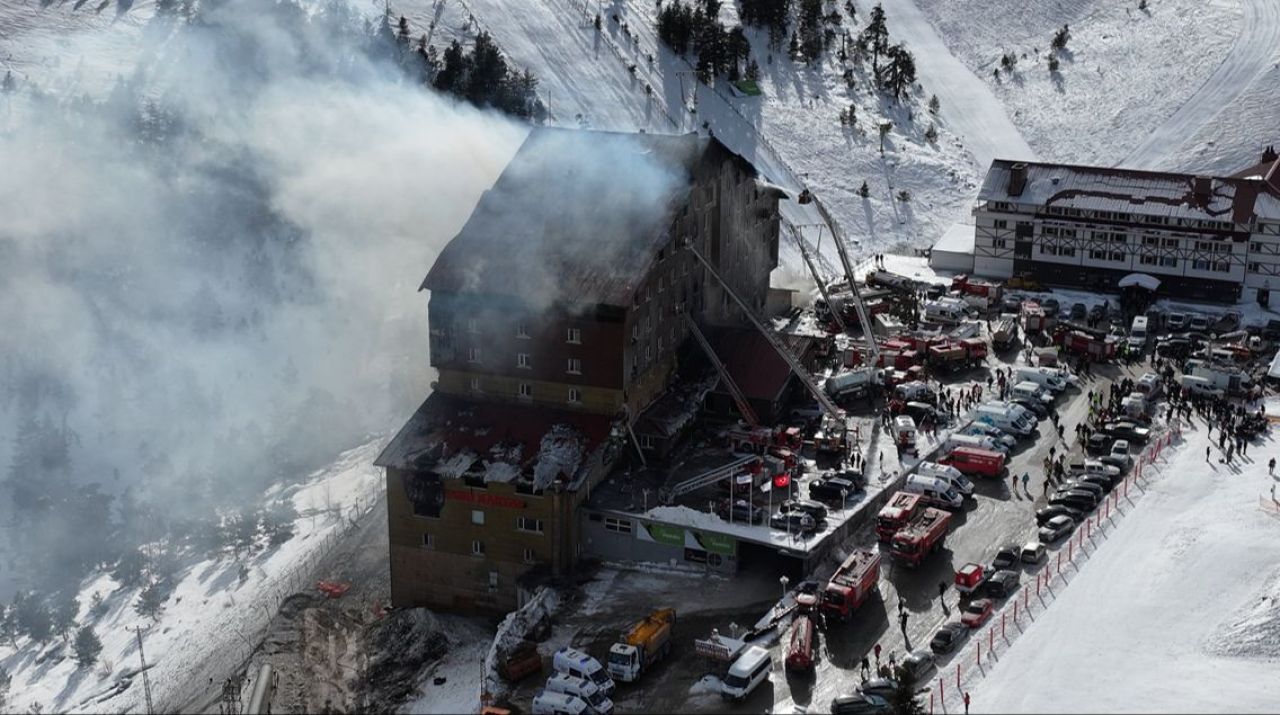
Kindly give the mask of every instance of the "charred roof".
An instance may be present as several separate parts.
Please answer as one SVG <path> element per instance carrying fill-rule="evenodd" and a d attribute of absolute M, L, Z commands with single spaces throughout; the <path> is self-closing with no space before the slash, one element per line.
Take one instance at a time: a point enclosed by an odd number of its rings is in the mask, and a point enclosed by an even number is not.
<path fill-rule="evenodd" d="M 427 290 L 515 295 L 528 302 L 629 305 L 635 289 L 660 248 L 668 242 L 671 223 L 687 204 L 698 175 L 714 171 L 727 159 L 735 161 L 752 177 L 755 168 L 714 139 L 691 134 L 680 135 L 632 134 L 547 128 L 534 128 L 492 188 L 484 194 L 460 233 L 445 247 L 420 287 Z"/>

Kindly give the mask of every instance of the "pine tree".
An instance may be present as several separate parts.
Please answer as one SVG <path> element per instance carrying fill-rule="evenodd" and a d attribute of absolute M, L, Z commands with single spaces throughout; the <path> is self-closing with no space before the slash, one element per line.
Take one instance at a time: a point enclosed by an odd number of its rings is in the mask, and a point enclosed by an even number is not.
<path fill-rule="evenodd" d="M 883 156 L 884 150 L 884 139 L 889 134 L 893 127 L 892 122 L 883 122 L 879 124 L 879 134 L 880 140 L 879 151 Z"/>
<path fill-rule="evenodd" d="M 1048 64 L 1048 70 L 1052 73 L 1058 72 L 1060 67 L 1060 63 L 1056 55 L 1052 55 L 1049 59 Z"/>
<path fill-rule="evenodd" d="M 900 99 L 905 92 L 916 81 L 916 70 L 913 56 L 902 44 L 890 46 L 887 52 L 888 62 L 884 68 L 881 84 L 892 92 L 895 98 Z"/>
<path fill-rule="evenodd" d="M 1053 49 L 1058 50 L 1064 49 L 1067 45 L 1070 39 L 1070 33 L 1068 24 L 1064 24 L 1055 34 L 1051 45 Z"/>
<path fill-rule="evenodd" d="M 905 189 L 900 191 L 897 195 L 898 200 L 905 203 L 910 201 L 911 197 L 910 193 Z"/>
<path fill-rule="evenodd" d="M 158 583 L 152 583 L 143 589 L 134 605 L 134 610 L 138 615 L 151 618 L 155 621 L 163 607 L 165 598 Z"/>
<path fill-rule="evenodd" d="M 938 132 L 934 124 L 930 124 L 924 135 L 927 141 L 931 143 L 936 142 L 938 137 Z"/>
<path fill-rule="evenodd" d="M 146 566 L 146 556 L 137 548 L 131 548 L 121 555 L 112 569 L 111 576 L 123 587 L 132 587 L 141 583 Z"/>
<path fill-rule="evenodd" d="M 864 180 L 861 185 L 857 192 L 860 197 L 865 199 L 869 197 L 870 192 L 868 183 Z"/>
<path fill-rule="evenodd" d="M 51 621 L 53 633 L 64 638 L 74 629 L 79 608 L 79 602 L 71 591 L 64 591 L 56 594 L 52 597 Z"/>
<path fill-rule="evenodd" d="M 15 601 L 13 607 L 16 611 L 15 616 L 18 632 L 26 635 L 38 643 L 46 643 L 53 635 L 53 623 L 51 615 L 43 600 L 38 594 L 30 593 L 15 594 Z"/>
<path fill-rule="evenodd" d="M 409 47 L 411 40 L 411 34 L 408 21 L 406 17 L 402 15 L 399 18 L 397 32 L 396 36 L 398 44 L 402 53 Z"/>
<path fill-rule="evenodd" d="M 936 94 L 931 97 L 928 107 L 931 114 L 937 114 L 940 110 L 940 102 Z"/>
<path fill-rule="evenodd" d="M 879 79 L 879 59 L 889 48 L 887 26 L 884 12 L 879 3 L 872 10 L 871 17 L 867 26 L 860 35 L 860 44 L 868 49 L 872 55 L 873 74 Z"/>
<path fill-rule="evenodd" d="M 753 81 L 758 81 L 760 78 L 760 69 L 758 64 L 753 58 L 747 63 L 745 75 L 746 79 Z"/>
<path fill-rule="evenodd" d="M 9 690 L 11 686 L 12 677 L 4 667 L 0 665 L 0 711 L 7 710 Z"/>
<path fill-rule="evenodd" d="M 102 650 L 102 644 L 91 626 L 84 626 L 77 632 L 74 643 L 75 659 L 80 667 L 88 667 L 94 664 Z"/>
<path fill-rule="evenodd" d="M 0 83 L 0 92 L 7 94 L 13 92 L 16 86 L 16 82 L 14 79 L 11 71 L 6 70 L 3 80 Z"/>
<path fill-rule="evenodd" d="M 20 634 L 20 630 L 17 624 L 16 611 L 16 603 L 20 594 L 15 594 L 14 598 L 15 604 L 7 607 L 3 607 L 3 613 L 0 617 L 0 638 L 8 642 L 12 647 L 16 648 L 16 642 L 17 638 Z"/>
<path fill-rule="evenodd" d="M 798 35 L 793 31 L 791 34 L 788 46 L 788 55 L 793 61 L 796 60 L 800 57 L 800 43 Z"/>
<path fill-rule="evenodd" d="M 435 88 L 443 93 L 460 94 L 466 85 L 468 68 L 468 59 L 459 41 L 455 39 L 443 54 L 443 63 L 435 79 Z"/>

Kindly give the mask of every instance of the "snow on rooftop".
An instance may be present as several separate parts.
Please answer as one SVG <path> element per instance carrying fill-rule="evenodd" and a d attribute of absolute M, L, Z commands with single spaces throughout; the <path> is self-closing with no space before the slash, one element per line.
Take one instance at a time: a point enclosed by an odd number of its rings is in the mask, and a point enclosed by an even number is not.
<path fill-rule="evenodd" d="M 534 469 L 534 489 L 545 490 L 562 473 L 572 479 L 581 463 L 585 452 L 581 435 L 568 425 L 556 424 L 542 438 L 537 464 Z"/>
<path fill-rule="evenodd" d="M 1255 442 L 1248 459 L 1223 465 L 1214 442 L 1211 461 L 1204 459 L 1209 440 L 1199 419 L 1194 431 L 1184 431 L 1186 443 L 1169 453 L 1142 497 L 1049 605 L 1003 655 L 985 679 L 970 685 L 973 712 L 1052 712 L 1070 703 L 1073 709 L 1100 712 L 1272 712 L 1280 698 L 1280 569 L 1275 541 L 1280 528 L 1280 506 L 1271 501 L 1270 488 L 1278 482 L 1268 474 L 1267 460 L 1274 452 Z M 1270 415 L 1280 411 L 1280 399 L 1273 398 L 1265 405 Z M 1088 683 L 1087 695 L 1081 695 L 1080 683 Z"/>
<path fill-rule="evenodd" d="M 972 254 L 975 249 L 975 226 L 970 223 L 958 222 L 949 227 L 933 246 L 931 250 L 958 253 Z"/>

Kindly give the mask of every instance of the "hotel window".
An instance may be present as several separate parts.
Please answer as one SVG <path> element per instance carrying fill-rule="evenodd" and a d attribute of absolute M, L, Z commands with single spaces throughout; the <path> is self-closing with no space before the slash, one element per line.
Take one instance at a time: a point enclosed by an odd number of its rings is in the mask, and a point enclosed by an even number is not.
<path fill-rule="evenodd" d="M 655 445 L 652 435 L 640 435 L 638 438 L 640 445 L 642 449 L 654 449 Z"/>
<path fill-rule="evenodd" d="M 531 383 L 519 383 L 518 393 L 521 398 L 529 399 L 532 398 L 532 392 Z"/>
<path fill-rule="evenodd" d="M 1110 252 L 1110 260 L 1117 262 L 1123 262 L 1126 258 L 1126 254 L 1122 252 Z"/>
<path fill-rule="evenodd" d="M 517 356 L 517 368 L 528 369 L 531 369 L 530 359 L 530 355 L 527 353 L 519 353 Z"/>
<path fill-rule="evenodd" d="M 1177 267 L 1178 263 L 1178 259 L 1173 257 L 1162 256 L 1159 260 L 1160 266 L 1165 267 Z"/>
<path fill-rule="evenodd" d="M 568 402 L 574 404 L 581 404 L 582 400 L 581 391 L 577 388 L 569 388 L 568 393 Z"/>
<path fill-rule="evenodd" d="M 1143 236 L 1143 245 L 1145 246 L 1154 247 L 1158 246 L 1158 238 L 1153 236 Z"/>
<path fill-rule="evenodd" d="M 570 374 L 581 374 L 582 365 L 581 364 L 581 359 L 577 358 L 567 358 L 567 372 Z"/>
<path fill-rule="evenodd" d="M 478 540 L 472 541 L 471 552 L 472 556 L 484 556 L 485 552 L 484 542 Z"/>
<path fill-rule="evenodd" d="M 1002 219 L 998 219 L 994 221 L 994 228 L 1001 229 L 1007 229 L 1008 225 L 1007 220 Z"/>
<path fill-rule="evenodd" d="M 481 351 L 479 347 L 470 347 L 468 350 L 468 362 L 473 363 L 479 363 L 481 360 Z"/>
<path fill-rule="evenodd" d="M 517 530 L 538 533 L 543 533 L 544 529 L 543 522 L 540 520 L 527 517 L 517 517 Z"/>
<path fill-rule="evenodd" d="M 1230 272 L 1230 265 L 1229 261 L 1221 260 L 1213 262 L 1213 270 L 1217 272 Z"/>
<path fill-rule="evenodd" d="M 1007 239 L 993 239 L 992 244 L 994 248 L 1007 248 Z"/>
<path fill-rule="evenodd" d="M 1210 261 L 1197 259 L 1193 261 L 1193 269 L 1198 270 L 1209 270 L 1210 266 Z"/>
<path fill-rule="evenodd" d="M 581 330 L 578 328 L 567 328 L 567 342 L 571 344 L 581 344 Z"/>
<path fill-rule="evenodd" d="M 490 591 L 495 591 L 498 589 L 499 577 L 499 573 L 496 571 L 489 571 L 489 582 L 488 586 Z"/>
<path fill-rule="evenodd" d="M 1162 244 L 1164 248 L 1173 248 L 1175 249 L 1179 247 L 1179 239 L 1175 238 L 1163 238 Z"/>
<path fill-rule="evenodd" d="M 474 525 L 484 525 L 485 521 L 485 514 L 483 510 L 471 510 L 471 523 Z"/>
<path fill-rule="evenodd" d="M 528 339 L 531 337 L 526 323 L 521 322 L 517 325 L 516 334 L 517 338 L 524 339 Z"/>
<path fill-rule="evenodd" d="M 1107 260 L 1108 253 L 1107 251 L 1099 250 L 1094 249 L 1089 251 L 1089 258 L 1096 260 Z"/>
<path fill-rule="evenodd" d="M 535 563 L 535 554 L 532 549 L 524 548 L 522 554 L 522 559 L 524 563 Z"/>
<path fill-rule="evenodd" d="M 434 535 L 429 533 L 424 533 L 422 536 L 422 547 L 426 549 L 434 549 Z"/>
<path fill-rule="evenodd" d="M 479 377 L 471 377 L 470 380 L 470 387 L 471 391 L 476 392 L 481 392 L 481 383 Z"/>
<path fill-rule="evenodd" d="M 1155 256 L 1147 255 L 1142 255 L 1139 262 L 1143 265 L 1157 265 L 1157 259 Z"/>
<path fill-rule="evenodd" d="M 1257 273 L 1261 272 L 1261 263 L 1251 262 L 1248 266 L 1249 272 Z"/>
<path fill-rule="evenodd" d="M 1073 247 L 1064 247 L 1060 246 L 1058 249 L 1058 255 L 1062 256 L 1071 257 L 1075 257 L 1076 249 Z"/>
<path fill-rule="evenodd" d="M 472 333 L 479 333 L 477 322 L 475 319 L 467 319 L 467 332 Z"/>
<path fill-rule="evenodd" d="M 664 341 L 662 337 L 659 337 L 657 341 L 657 351 L 661 353 L 664 348 Z"/>
<path fill-rule="evenodd" d="M 633 530 L 633 526 L 632 521 L 610 517 L 604 518 L 604 528 L 612 532 L 631 534 Z"/>
<path fill-rule="evenodd" d="M 1255 252 L 1262 252 L 1263 248 L 1262 242 L 1250 242 L 1250 251 Z"/>

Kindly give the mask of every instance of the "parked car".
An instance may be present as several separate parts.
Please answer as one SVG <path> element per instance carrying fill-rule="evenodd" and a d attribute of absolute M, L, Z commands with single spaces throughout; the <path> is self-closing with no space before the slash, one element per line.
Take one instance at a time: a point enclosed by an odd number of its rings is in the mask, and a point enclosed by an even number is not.
<path fill-rule="evenodd" d="M 1203 332 L 1208 332 L 1210 325 L 1210 321 L 1208 317 L 1202 314 L 1194 314 L 1188 322 L 1188 329 L 1192 331 Z"/>
<path fill-rule="evenodd" d="M 1034 400 L 1018 397 L 1016 397 L 1010 400 L 1010 403 L 1020 405 L 1029 410 L 1039 419 L 1047 417 L 1050 408 L 1045 405 L 1039 400 Z"/>
<path fill-rule="evenodd" d="M 1165 324 L 1168 330 L 1172 332 L 1181 331 L 1186 329 L 1189 321 L 1189 317 L 1186 313 L 1178 312 L 1171 312 L 1167 314 Z"/>
<path fill-rule="evenodd" d="M 1101 430 L 1090 435 L 1086 442 L 1085 449 L 1088 454 L 1101 455 L 1108 454 L 1114 438 Z"/>
<path fill-rule="evenodd" d="M 807 514 L 813 518 L 816 525 L 825 522 L 827 517 L 827 508 L 821 503 L 813 500 L 801 499 L 790 499 L 783 502 L 779 509 L 783 512 L 796 513 L 796 512 Z"/>
<path fill-rule="evenodd" d="M 1062 516 L 1069 518 L 1076 523 L 1082 522 L 1084 519 L 1085 512 L 1065 504 L 1049 505 L 1036 511 L 1036 521 L 1038 526 L 1045 526 L 1049 521 L 1055 517 Z"/>
<path fill-rule="evenodd" d="M 1115 483 L 1110 476 L 1098 474 L 1087 474 L 1077 478 L 1080 483 L 1095 485 L 1109 493 L 1115 487 Z"/>
<path fill-rule="evenodd" d="M 892 678 L 887 678 L 879 677 L 865 681 L 858 686 L 857 691 L 863 693 L 878 696 L 886 699 L 890 699 L 898 689 L 899 685 L 898 681 Z"/>
<path fill-rule="evenodd" d="M 1058 300 L 1054 298 L 1046 298 L 1039 303 L 1046 315 L 1057 315 L 1060 309 L 1060 304 Z"/>
<path fill-rule="evenodd" d="M 1020 549 L 1018 545 L 1014 544 L 1010 544 L 1001 548 L 997 553 L 991 564 L 992 568 L 997 570 L 1008 568 L 1018 562 Z"/>
<path fill-rule="evenodd" d="M 1220 315 L 1213 323 L 1210 327 L 1214 331 L 1220 334 L 1239 330 L 1242 316 L 1240 312 L 1236 311 L 1229 311 Z"/>
<path fill-rule="evenodd" d="M 1158 342 L 1156 346 L 1156 353 L 1161 357 L 1173 359 L 1184 359 L 1190 354 L 1192 347 L 1189 340 L 1182 338 L 1168 338 Z"/>
<path fill-rule="evenodd" d="M 982 598 L 971 601 L 961 614 L 961 623 L 970 628 L 980 628 L 991 616 L 994 609 L 994 604 L 992 600 L 987 598 Z"/>
<path fill-rule="evenodd" d="M 1098 485 L 1089 483 L 1079 479 L 1072 479 L 1064 482 L 1060 485 L 1057 491 L 1062 492 L 1073 490 L 1083 490 L 1093 495 L 1096 500 L 1101 501 L 1105 495 L 1107 490 Z"/>
<path fill-rule="evenodd" d="M 1016 446 L 1017 442 L 1016 438 L 993 425 L 984 422 L 974 421 L 957 431 L 957 434 L 964 434 L 982 436 L 989 436 L 996 440 L 1007 447 L 1012 448 Z"/>
<path fill-rule="evenodd" d="M 1042 563 L 1047 560 L 1048 555 L 1047 550 L 1043 544 L 1038 542 L 1029 542 L 1023 546 L 1021 553 L 1021 561 L 1025 564 L 1037 564 Z"/>
<path fill-rule="evenodd" d="M 1122 439 L 1130 442 L 1145 443 L 1149 440 L 1150 434 L 1150 429 L 1129 421 L 1119 421 L 1106 424 L 1101 430 L 1115 439 Z"/>
<path fill-rule="evenodd" d="M 951 622 L 944 625 L 935 633 L 930 642 L 930 649 L 937 654 L 943 654 L 952 652 L 968 637 L 969 628 L 960 622 Z"/>
<path fill-rule="evenodd" d="M 985 586 L 987 595 L 994 598 L 1006 598 L 1016 590 L 1019 584 L 1020 577 L 1018 571 L 1011 569 L 1003 569 L 998 571 L 989 578 Z"/>
<path fill-rule="evenodd" d="M 1106 319 L 1108 314 L 1107 303 L 1093 305 L 1088 312 L 1089 319 L 1094 320 L 1101 320 Z"/>
<path fill-rule="evenodd" d="M 824 476 L 810 483 L 808 489 L 810 499 L 833 505 L 844 505 L 850 496 L 862 491 L 862 487 L 847 479 L 835 476 Z"/>
<path fill-rule="evenodd" d="M 879 696 L 859 692 L 851 694 L 838 696 L 832 700 L 830 708 L 833 715 L 886 715 L 892 712 L 892 707 L 887 699 Z"/>
<path fill-rule="evenodd" d="M 1084 303 L 1079 302 L 1072 304 L 1069 316 L 1072 321 L 1083 321 L 1087 316 L 1087 308 Z"/>
<path fill-rule="evenodd" d="M 811 515 L 801 512 L 786 512 L 780 511 L 769 518 L 769 525 L 775 529 L 802 534 L 816 531 L 816 523 Z"/>
<path fill-rule="evenodd" d="M 1074 522 L 1068 517 L 1063 516 L 1059 516 L 1051 519 L 1042 527 L 1039 530 L 1038 534 L 1039 540 L 1043 543 L 1055 543 L 1070 534 L 1074 526 Z"/>
<path fill-rule="evenodd" d="M 758 524 L 762 522 L 766 514 L 765 509 L 747 500 L 739 499 L 733 501 L 731 512 L 729 500 L 723 500 L 717 509 L 717 514 L 726 521 L 741 522 L 748 522 L 752 524 Z"/>
<path fill-rule="evenodd" d="M 1091 496 L 1084 492 L 1064 493 L 1059 492 L 1051 496 L 1048 500 L 1048 505 L 1061 505 L 1069 507 L 1082 513 L 1087 513 L 1093 510 L 1096 505 Z M 1045 526 L 1052 522 L 1055 517 L 1051 517 Z"/>
<path fill-rule="evenodd" d="M 1127 465 L 1132 458 L 1129 441 L 1126 439 L 1118 439 L 1112 444 L 1109 455 L 1114 461 L 1118 461 Z"/>
<path fill-rule="evenodd" d="M 925 676 L 936 667 L 936 659 L 932 652 L 925 650 L 916 650 L 903 657 L 898 666 L 903 673 L 911 676 L 914 681 L 922 682 Z"/>
<path fill-rule="evenodd" d="M 1093 491 L 1071 485 L 1061 487 L 1053 493 L 1053 497 L 1063 496 L 1068 497 L 1078 497 L 1083 509 L 1090 511 L 1096 508 L 1101 499 Z M 1051 497 L 1050 503 L 1055 503 Z"/>

